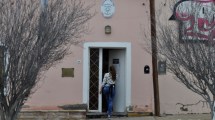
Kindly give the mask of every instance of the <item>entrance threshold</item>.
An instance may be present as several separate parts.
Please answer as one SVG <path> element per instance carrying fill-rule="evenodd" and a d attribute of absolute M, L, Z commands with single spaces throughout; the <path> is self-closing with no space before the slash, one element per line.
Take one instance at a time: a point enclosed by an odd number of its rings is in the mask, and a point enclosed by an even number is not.
<path fill-rule="evenodd" d="M 86 118 L 107 118 L 107 113 L 103 112 L 90 112 L 86 113 Z M 112 117 L 128 117 L 128 116 L 127 112 L 114 112 L 112 115 Z"/>

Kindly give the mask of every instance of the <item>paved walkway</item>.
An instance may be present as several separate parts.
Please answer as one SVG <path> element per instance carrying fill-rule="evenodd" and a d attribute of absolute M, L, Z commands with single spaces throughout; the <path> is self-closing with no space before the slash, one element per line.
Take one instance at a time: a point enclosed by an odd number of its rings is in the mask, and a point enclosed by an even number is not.
<path fill-rule="evenodd" d="M 156 117 L 151 116 L 147 117 L 125 117 L 117 118 L 113 118 L 110 120 L 211 120 L 210 118 L 210 114 L 189 114 L 187 115 L 174 115 L 170 116 Z M 100 118 L 98 119 L 87 119 L 90 120 L 107 120 L 107 118 Z"/>

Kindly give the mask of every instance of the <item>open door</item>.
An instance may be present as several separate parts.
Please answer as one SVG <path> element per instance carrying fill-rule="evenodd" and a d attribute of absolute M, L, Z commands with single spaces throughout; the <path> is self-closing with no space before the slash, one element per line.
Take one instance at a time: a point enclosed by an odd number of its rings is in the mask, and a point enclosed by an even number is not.
<path fill-rule="evenodd" d="M 116 69 L 117 75 L 116 86 L 115 90 L 116 90 L 115 96 L 113 104 L 113 112 L 125 112 L 126 108 L 125 100 L 126 100 L 125 96 L 126 92 L 125 87 L 125 67 L 126 69 L 125 64 L 125 49 L 110 49 L 109 52 L 109 65 L 114 65 Z"/>

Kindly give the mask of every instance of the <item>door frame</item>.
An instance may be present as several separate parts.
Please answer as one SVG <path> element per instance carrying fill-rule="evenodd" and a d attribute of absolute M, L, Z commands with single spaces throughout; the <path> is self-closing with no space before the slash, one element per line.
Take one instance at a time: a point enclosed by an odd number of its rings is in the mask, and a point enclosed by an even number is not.
<path fill-rule="evenodd" d="M 125 85 L 125 103 L 126 108 L 130 106 L 131 104 L 131 43 L 127 42 L 86 42 L 85 44 L 84 42 L 83 59 L 83 103 L 87 104 L 88 106 L 89 107 L 89 74 L 90 70 L 89 66 L 90 60 L 89 62 L 90 54 L 90 48 L 102 48 L 99 50 L 102 50 L 104 48 L 112 49 L 117 48 L 121 48 L 125 49 Z M 99 110 L 95 111 L 90 111 L 91 112 L 101 112 L 101 102 L 99 102 Z M 103 76 L 99 76 L 99 81 L 101 85 L 102 77 Z M 101 100 L 101 95 L 99 95 L 99 100 Z M 102 64 L 102 62 L 98 63 L 101 64 Z M 88 107 L 88 111 L 89 109 Z"/>

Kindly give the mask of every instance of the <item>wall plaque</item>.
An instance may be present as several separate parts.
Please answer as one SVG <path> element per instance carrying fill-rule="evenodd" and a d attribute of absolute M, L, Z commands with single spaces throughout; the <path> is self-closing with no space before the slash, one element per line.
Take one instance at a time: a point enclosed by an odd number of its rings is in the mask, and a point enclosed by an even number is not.
<path fill-rule="evenodd" d="M 104 17 L 109 18 L 114 14 L 115 10 L 115 6 L 113 0 L 103 0 L 102 6 L 101 7 L 101 11 Z"/>
<path fill-rule="evenodd" d="M 74 68 L 62 68 L 62 77 L 74 77 Z"/>

